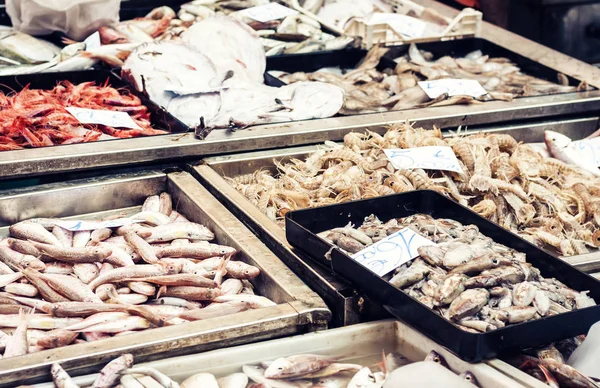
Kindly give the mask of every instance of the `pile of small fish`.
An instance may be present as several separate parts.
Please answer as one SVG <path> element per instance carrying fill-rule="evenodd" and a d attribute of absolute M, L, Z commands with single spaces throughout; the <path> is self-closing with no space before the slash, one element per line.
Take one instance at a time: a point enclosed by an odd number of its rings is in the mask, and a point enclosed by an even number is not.
<path fill-rule="evenodd" d="M 566 363 L 572 353 L 585 339 L 585 334 L 577 337 L 571 338 L 540 348 L 530 349 L 522 354 L 512 357 L 505 358 L 510 364 L 552 387 L 565 388 L 573 387 L 584 388 L 598 388 L 596 383 Z"/>
<path fill-rule="evenodd" d="M 261 362 L 260 366 L 244 365 L 241 372 L 218 378 L 210 373 L 197 373 L 178 383 L 163 373 L 151 367 L 133 367 L 133 355 L 126 354 L 110 362 L 101 371 L 91 387 L 111 388 L 116 386 L 129 387 L 201 388 L 257 388 L 261 387 L 288 388 L 381 388 L 391 372 L 411 363 L 407 358 L 397 353 L 384 353 L 382 361 L 372 368 L 358 364 L 342 363 L 336 362 L 341 358 L 311 354 L 300 354 L 279 358 L 273 361 Z M 57 388 L 75 388 L 79 387 L 59 364 L 55 363 L 51 369 L 53 380 Z M 433 350 L 425 358 L 424 362 L 434 362 L 450 370 L 445 358 Z M 468 383 L 478 386 L 477 379 L 473 373 L 466 371 L 459 375 Z"/>
<path fill-rule="evenodd" d="M 118 90 L 106 84 L 96 85 L 92 82 L 86 82 L 75 85 L 67 81 L 61 81 L 52 90 L 32 89 L 26 86 L 23 90 L 7 95 L 0 93 L 0 151 L 39 147 L 143 136 L 160 135 L 168 132 L 152 128 L 148 109 L 138 97 L 123 89 Z M 105 125 L 80 123 L 78 119 L 66 110 L 70 107 L 127 112 L 139 129 L 117 128 Z"/>
<path fill-rule="evenodd" d="M 215 15 L 196 23 L 182 35 L 183 44 L 168 41 L 143 44 L 134 50 L 125 63 L 121 73 L 139 90 L 146 92 L 152 100 L 190 127 L 198 128 L 204 134 L 203 129 L 244 127 L 257 124 L 327 117 L 335 115 L 343 104 L 343 91 L 331 84 L 316 82 L 302 82 L 279 88 L 264 85 L 264 75 L 266 60 L 262 45 L 254 30 L 238 20 L 222 15 Z"/>
<path fill-rule="evenodd" d="M 205 226 L 190 221 L 173 209 L 170 194 L 162 193 L 147 198 L 139 212 L 129 217 L 96 221 L 65 221 L 54 218 L 38 218 L 20 222 L 9 227 L 11 237 L 0 240 L 0 346 L 6 358 L 77 343 L 124 335 L 140 330 L 227 315 L 247 310 L 276 305 L 271 300 L 255 294 L 248 280 L 260 275 L 260 268 L 232 259 L 237 251 L 232 247 L 210 243 L 216 236 Z M 73 224 L 85 224 L 85 230 L 72 232 Z"/>
<path fill-rule="evenodd" d="M 309 80 L 327 82 L 344 89 L 346 96 L 344 107 L 340 113 L 345 115 L 461 104 L 478 104 L 484 101 L 498 100 L 509 101 L 516 97 L 536 96 L 589 90 L 588 85 L 584 82 L 577 87 L 569 86 L 568 77 L 558 74 L 558 84 L 521 73 L 520 68 L 506 58 L 490 58 L 479 50 L 472 52 L 461 58 L 446 56 L 434 60 L 432 54 L 418 49 L 415 44 L 411 44 L 407 55 L 390 60 L 381 62 L 389 48 L 374 46 L 358 66 L 348 71 L 335 72 L 325 69 L 311 73 L 298 72 L 290 74 L 284 73 L 278 77 L 287 84 Z M 477 80 L 488 93 L 478 98 L 466 95 L 449 96 L 444 93 L 434 99 L 430 99 L 418 82 L 445 79 Z M 377 69 L 382 65 L 387 68 L 381 71 Z"/>
<path fill-rule="evenodd" d="M 423 213 L 410 216 L 383 222 L 373 215 L 367 217 L 362 225 L 355 229 L 350 225 L 320 233 L 320 236 L 351 254 L 356 253 L 378 241 L 404 228 L 408 227 L 437 245 L 420 246 L 417 250 L 419 255 L 416 259 L 397 268 L 389 281 L 393 285 L 465 330 L 475 332 L 487 332 L 511 324 L 518 323 L 596 305 L 595 301 L 587 295 L 587 291 L 577 292 L 555 279 L 542 277 L 539 270 L 526 261 L 525 254 L 497 243 L 482 234 L 475 225 L 465 225 L 450 219 L 436 219 Z"/>
<path fill-rule="evenodd" d="M 421 189 L 434 190 L 453 199 L 463 205 L 469 206 L 480 215 L 523 237 L 539 247 L 568 256 L 590 252 L 600 246 L 600 181 L 585 170 L 552 158 L 545 158 L 528 145 L 520 144 L 510 135 L 481 134 L 443 139 L 441 131 L 415 128 L 408 124 L 393 125 L 383 136 L 373 132 L 346 134 L 343 145 L 336 145 L 314 152 L 303 160 L 293 159 L 285 163 L 274 161 L 278 174 L 265 170 L 228 179 L 233 186 L 273 220 L 278 220 L 283 224 L 282 218 L 288 211 L 392 194 Z M 450 146 L 459 160 L 462 173 L 432 170 L 410 169 L 395 170 L 382 149 L 413 148 L 423 146 Z"/>

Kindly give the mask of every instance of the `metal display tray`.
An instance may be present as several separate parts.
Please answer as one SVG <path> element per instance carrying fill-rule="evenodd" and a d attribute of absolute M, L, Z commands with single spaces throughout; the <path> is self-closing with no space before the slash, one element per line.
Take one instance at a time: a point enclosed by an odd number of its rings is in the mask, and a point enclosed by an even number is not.
<path fill-rule="evenodd" d="M 470 364 L 463 361 L 413 328 L 401 322 L 392 320 L 383 320 L 297 336 L 219 350 L 214 350 L 206 353 L 165 359 L 147 363 L 143 365 L 155 368 L 179 382 L 196 373 L 211 373 L 219 377 L 240 371 L 243 365 L 253 365 L 264 361 L 301 353 L 343 356 L 343 362 L 353 362 L 369 365 L 381 361 L 381 350 L 398 352 L 412 361 L 423 360 L 429 351 L 434 350 L 445 358 L 452 370 L 457 373 L 469 370 L 474 374 L 482 388 L 506 388 L 521 387 L 542 388 L 546 385 L 498 359 L 487 362 L 502 367 L 501 372 L 484 363 Z M 82 387 L 92 384 L 97 374 L 73 378 L 75 382 Z M 37 385 L 36 388 L 51 388 L 55 386 L 51 383 Z"/>
<path fill-rule="evenodd" d="M 206 158 L 199 164 L 188 166 L 191 173 L 234 214 L 241 220 L 272 250 L 314 290 L 326 301 L 333 313 L 332 326 L 344 325 L 383 316 L 379 306 L 358 293 L 345 281 L 338 276 L 332 275 L 329 270 L 289 245 L 285 237 L 285 231 L 230 185 L 223 177 L 234 177 L 254 172 L 259 169 L 267 170 L 276 173 L 274 159 L 284 162 L 292 158 L 304 158 L 321 146 L 285 147 L 277 150 L 252 152 L 220 157 Z M 598 117 L 592 117 L 585 119 L 576 119 L 557 122 L 507 127 L 489 127 L 483 132 L 509 133 L 519 141 L 530 143 L 543 141 L 544 130 L 549 127 L 556 131 L 574 138 L 590 135 L 597 127 Z M 600 251 L 592 253 L 564 258 L 568 263 L 585 272 L 600 272 Z M 465 130 L 463 134 L 476 133 L 476 130 Z"/>
<path fill-rule="evenodd" d="M 136 211 L 147 197 L 165 191 L 171 194 L 175 209 L 193 221 L 204 224 L 215 233 L 217 242 L 237 248 L 239 259 L 261 268 L 261 275 L 252 281 L 257 292 L 275 301 L 277 306 L 243 312 L 228 316 L 153 329 L 120 337 L 73 345 L 12 358 L 0 359 L 0 387 L 48 378 L 51 364 L 59 361 L 66 369 L 78 374 L 89 373 L 109 358 L 118 356 L 124 352 L 131 352 L 141 361 L 202 351 L 326 328 L 332 315 L 323 301 L 298 278 L 237 219 L 187 172 L 175 172 L 147 171 L 142 173 L 109 176 L 42 186 L 0 193 L 0 237 L 8 234 L 8 224 L 35 217 L 94 217 L 110 215 L 126 210 Z"/>
<path fill-rule="evenodd" d="M 471 210 L 434 191 L 428 190 L 418 190 L 393 195 L 289 212 L 286 216 L 286 238 L 291 245 L 326 265 L 330 265 L 332 272 L 352 282 L 364 293 L 383 305 L 390 313 L 416 327 L 435 341 L 445 346 L 465 361 L 475 362 L 496 357 L 500 354 L 543 345 L 588 332 L 590 327 L 600 319 L 600 306 L 592 306 L 534 320 L 511 325 L 484 333 L 473 333 L 463 330 L 365 267 L 341 250 L 317 235 L 324 231 L 343 226 L 350 222 L 355 225 L 361 225 L 365 218 L 373 214 L 383 222 L 416 214 L 428 214 L 436 218 L 448 218 L 466 225 L 475 225 L 482 234 L 505 246 L 526 254 L 527 262 L 538 268 L 544 278 L 554 278 L 579 291 L 589 291 L 589 295 L 596 300 L 600 300 L 600 281 L 578 270 L 514 234 L 480 216 Z"/>

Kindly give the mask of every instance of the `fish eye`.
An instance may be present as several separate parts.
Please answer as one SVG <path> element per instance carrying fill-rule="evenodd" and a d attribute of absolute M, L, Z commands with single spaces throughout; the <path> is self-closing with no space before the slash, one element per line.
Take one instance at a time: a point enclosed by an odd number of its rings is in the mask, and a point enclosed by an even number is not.
<path fill-rule="evenodd" d="M 434 362 L 439 363 L 440 362 L 440 358 L 436 356 L 434 359 Z"/>
<path fill-rule="evenodd" d="M 278 370 L 283 370 L 284 368 L 283 367 L 279 367 Z"/>
<path fill-rule="evenodd" d="M 497 258 L 493 258 L 495 259 L 492 259 L 492 263 L 495 265 L 499 264 L 499 260 Z"/>
<path fill-rule="evenodd" d="M 470 375 L 466 375 L 465 378 L 465 380 L 470 381 L 472 380 L 472 377 Z"/>

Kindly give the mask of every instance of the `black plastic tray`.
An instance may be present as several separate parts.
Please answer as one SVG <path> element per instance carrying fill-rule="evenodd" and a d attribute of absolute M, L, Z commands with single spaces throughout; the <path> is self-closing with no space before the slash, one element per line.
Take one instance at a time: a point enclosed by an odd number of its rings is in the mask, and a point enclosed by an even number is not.
<path fill-rule="evenodd" d="M 75 84 L 92 81 L 99 85 L 104 83 L 108 80 L 109 85 L 115 88 L 125 88 L 140 98 L 142 102 L 149 110 L 152 124 L 154 128 L 165 130 L 171 133 L 183 133 L 190 129 L 164 109 L 153 102 L 145 95 L 137 91 L 120 77 L 111 71 L 104 69 L 93 70 L 51 73 L 44 73 L 4 76 L 0 76 L 0 91 L 6 94 L 21 91 L 27 84 L 32 89 L 52 89 L 61 81 L 69 81 Z M 106 141 L 116 141 L 117 139 Z"/>
<path fill-rule="evenodd" d="M 500 46 L 485 39 L 479 38 L 468 38 L 464 39 L 439 42 L 417 43 L 418 48 L 432 53 L 436 59 L 446 55 L 457 57 L 461 57 L 475 50 L 481 50 L 483 54 L 492 57 L 506 57 L 519 66 L 523 73 L 556 83 L 558 72 L 535 61 Z M 314 53 L 273 56 L 267 58 L 267 70 L 278 70 L 288 72 L 313 72 L 323 67 L 339 66 L 343 69 L 352 69 L 365 55 L 367 50 L 355 49 L 342 50 Z M 408 52 L 410 45 L 405 43 L 404 45 L 392 46 L 383 58 L 378 69 L 382 67 L 394 68 L 395 64 L 393 59 L 404 55 Z M 577 86 L 580 82 L 568 76 L 570 86 Z"/>
<path fill-rule="evenodd" d="M 543 345 L 562 339 L 586 333 L 593 324 L 600 320 L 600 306 L 594 306 L 532 321 L 508 326 L 486 333 L 475 334 L 461 329 L 392 285 L 316 235 L 331 228 L 343 226 L 350 222 L 360 226 L 366 217 L 374 213 L 384 222 L 392 218 L 398 218 L 420 213 L 429 214 L 436 218 L 450 218 L 462 223 L 476 225 L 483 234 L 492 238 L 497 242 L 526 254 L 527 261 L 539 269 L 544 277 L 557 279 L 579 291 L 590 290 L 589 296 L 600 302 L 600 282 L 506 230 L 434 191 L 421 190 L 382 197 L 290 212 L 286 216 L 286 238 L 291 245 L 329 266 L 334 273 L 342 276 L 375 301 L 380 303 L 396 317 L 419 329 L 430 338 L 445 346 L 465 361 L 476 362 L 516 350 Z M 331 250 L 330 259 L 326 259 L 326 253 Z"/>

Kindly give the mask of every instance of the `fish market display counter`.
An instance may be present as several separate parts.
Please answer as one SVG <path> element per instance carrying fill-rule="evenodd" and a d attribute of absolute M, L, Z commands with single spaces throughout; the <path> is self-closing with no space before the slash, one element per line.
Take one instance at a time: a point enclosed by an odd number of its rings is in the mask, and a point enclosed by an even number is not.
<path fill-rule="evenodd" d="M 138 213 L 145 198 L 167 192 L 172 197 L 173 216 L 180 214 L 192 221 L 203 225 L 214 234 L 214 242 L 234 248 L 237 252 L 234 259 L 260 269 L 260 274 L 250 281 L 256 293 L 269 299 L 268 307 L 248 310 L 220 317 L 180 322 L 176 320 L 173 324 L 132 333 L 122 336 L 100 336 L 100 340 L 92 342 L 83 341 L 67 346 L 43 349 L 36 348 L 37 352 L 14 357 L 4 356 L 0 361 L 0 385 L 7 386 L 48 378 L 51 364 L 58 361 L 67 370 L 81 374 L 91 372 L 108 359 L 128 351 L 141 361 L 235 345 L 326 328 L 331 315 L 324 302 L 297 277 L 246 228 L 190 175 L 184 172 L 147 171 L 142 173 L 100 177 L 0 193 L 0 237 L 9 235 L 9 225 L 32 218 L 45 217 L 85 220 L 96 219 L 112 219 Z M 49 263 L 56 270 L 69 264 Z M 35 318 L 56 319 L 49 315 L 36 314 Z M 8 322 L 5 314 L 0 320 L 0 327 Z M 47 279 L 61 275 L 41 274 Z M 3 252 L 10 252 L 7 246 L 2 246 Z M 192 301 L 187 303 L 199 307 L 198 303 Z M 148 303 L 139 308 L 151 308 Z M 170 296 L 168 286 L 165 295 Z M 82 318 L 73 318 L 79 323 Z M 38 324 L 37 329 L 45 329 Z"/>
<path fill-rule="evenodd" d="M 283 164 L 294 159 L 304 160 L 316 151 L 326 149 L 322 145 L 313 146 L 293 147 L 267 151 L 259 151 L 226 156 L 207 158 L 198 164 L 189 166 L 191 173 L 239 218 L 292 269 L 310 286 L 324 298 L 332 310 L 334 325 L 345 325 L 355 323 L 361 320 L 381 316 L 382 311 L 365 297 L 355 292 L 354 288 L 341 278 L 332 274 L 329 269 L 316 262 L 301 252 L 291 247 L 286 238 L 282 223 L 275 222 L 231 184 L 250 183 L 253 175 L 258 171 L 270 172 L 277 176 L 276 162 Z M 493 134 L 509 134 L 519 141 L 528 143 L 543 141 L 544 131 L 548 127 L 548 123 L 531 125 L 490 127 L 483 132 Z M 563 125 L 553 126 L 554 129 L 567 135 L 584 136 L 591 134 L 596 129 L 597 117 L 589 120 L 577 119 L 562 121 Z M 590 253 L 564 258 L 578 269 L 588 272 L 597 272 L 600 268 L 600 258 L 597 250 Z M 478 132 L 467 130 L 463 135 Z M 445 134 L 450 138 L 454 134 Z"/>
<path fill-rule="evenodd" d="M 272 361 L 278 358 L 301 354 L 312 354 L 339 357 L 336 362 L 358 364 L 376 370 L 374 364 L 381 361 L 382 351 L 389 355 L 393 354 L 400 363 L 392 367 L 391 362 L 387 367 L 392 368 L 423 360 L 431 353 L 446 361 L 449 369 L 456 374 L 470 372 L 481 388 L 516 387 L 545 387 L 542 383 L 499 360 L 492 360 L 487 363 L 502 367 L 501 373 L 486 363 L 470 364 L 462 361 L 437 344 L 410 327 L 399 321 L 385 320 L 320 332 L 237 347 L 211 351 L 206 353 L 159 360 L 139 365 L 139 367 L 151 367 L 167 375 L 179 384 L 194 374 L 203 373 L 210 373 L 219 378 L 251 368 L 260 363 Z M 345 387 L 357 370 L 328 377 L 322 377 L 321 387 Z M 281 387 L 310 387 L 306 379 L 294 380 L 278 380 Z M 90 386 L 99 375 L 93 374 L 86 376 L 76 377 L 72 380 L 82 387 Z M 50 388 L 52 383 L 38 385 L 37 388 Z M 335 377 L 340 379 L 339 385 L 325 385 L 336 383 Z M 250 381 L 258 382 L 251 377 Z M 252 372 L 247 376 L 255 376 Z M 313 378 L 313 382 L 320 381 Z"/>
<path fill-rule="evenodd" d="M 557 73 L 565 74 L 571 86 L 577 86 L 576 82 L 583 81 L 595 89 L 590 91 L 516 98 L 512 101 L 490 101 L 478 104 L 430 107 L 365 114 L 252 126 L 234 131 L 215 129 L 202 140 L 197 139 L 192 132 L 177 133 L 139 138 L 112 140 L 0 152 L 0 180 L 29 176 L 154 162 L 167 160 L 177 162 L 205 156 L 319 143 L 327 140 L 338 141 L 349 131 L 366 129 L 382 131 L 387 125 L 407 120 L 416 121 L 423 126 L 435 125 L 447 129 L 454 129 L 460 126 L 472 129 L 500 123 L 515 125 L 546 122 L 550 125 L 565 118 L 572 119 L 587 119 L 600 110 L 600 70 L 485 23 L 481 37 L 488 41 L 514 53 L 519 58 L 537 63 L 555 75 L 551 78 L 547 72 L 546 77 L 554 82 Z M 450 49 L 461 41 L 435 43 L 446 45 Z M 278 61 L 277 57 L 270 57 L 269 62 Z M 592 118 L 588 125 L 597 125 Z"/>

